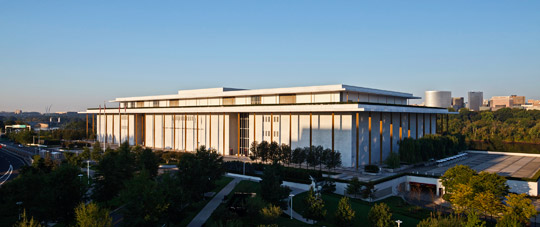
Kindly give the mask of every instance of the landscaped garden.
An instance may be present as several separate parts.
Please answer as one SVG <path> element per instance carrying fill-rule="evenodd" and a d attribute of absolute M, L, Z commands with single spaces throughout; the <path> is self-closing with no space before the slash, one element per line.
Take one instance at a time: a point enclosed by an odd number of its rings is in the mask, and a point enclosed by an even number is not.
<path fill-rule="evenodd" d="M 430 213 L 429 211 L 416 206 L 412 206 L 406 203 L 400 197 L 389 197 L 389 198 L 379 201 L 373 203 L 369 203 L 362 200 L 350 198 L 349 200 L 351 207 L 355 212 L 355 215 L 352 226 L 367 226 L 369 222 L 368 219 L 368 214 L 372 206 L 377 203 L 385 203 L 389 206 L 392 213 L 392 220 L 400 220 L 404 222 L 400 225 L 405 227 L 410 226 L 415 226 L 424 218 L 429 217 Z M 325 220 L 317 223 L 317 225 L 324 226 L 334 226 L 334 215 L 337 209 L 339 201 L 342 197 L 341 195 L 333 194 L 322 194 L 322 198 L 324 201 L 324 208 L 328 211 Z M 301 215 L 307 208 L 304 201 L 308 193 L 304 192 L 295 196 L 293 202 L 294 210 Z"/>

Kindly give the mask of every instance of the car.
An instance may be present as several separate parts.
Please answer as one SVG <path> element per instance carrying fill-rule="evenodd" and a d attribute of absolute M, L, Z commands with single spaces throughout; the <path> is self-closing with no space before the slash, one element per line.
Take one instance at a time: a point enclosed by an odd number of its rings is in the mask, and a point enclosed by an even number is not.
<path fill-rule="evenodd" d="M 23 148 L 21 147 L 25 147 L 21 144 L 19 144 L 18 147 Z"/>

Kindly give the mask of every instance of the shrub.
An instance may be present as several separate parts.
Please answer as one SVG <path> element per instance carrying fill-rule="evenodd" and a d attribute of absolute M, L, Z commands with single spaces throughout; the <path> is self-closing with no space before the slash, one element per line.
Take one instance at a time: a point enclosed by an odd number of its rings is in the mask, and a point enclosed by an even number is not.
<path fill-rule="evenodd" d="M 391 219 L 392 213 L 390 212 L 390 208 L 384 203 L 378 203 L 373 206 L 370 210 L 368 214 L 368 219 L 372 227 L 386 227 L 391 226 L 394 224 Z"/>
<path fill-rule="evenodd" d="M 246 209 L 248 214 L 253 216 L 258 214 L 265 206 L 266 204 L 264 200 L 260 197 L 259 196 L 255 196 L 255 197 L 248 198 L 246 202 Z"/>
<path fill-rule="evenodd" d="M 385 163 L 388 167 L 392 169 L 399 168 L 400 166 L 400 158 L 399 153 L 395 152 L 391 152 L 385 161 Z"/>
<path fill-rule="evenodd" d="M 364 167 L 364 171 L 367 172 L 374 173 L 378 173 L 380 170 L 380 168 L 376 165 L 367 165 Z"/>
<path fill-rule="evenodd" d="M 348 199 L 348 197 L 343 196 L 340 200 L 338 206 L 338 208 L 335 213 L 336 223 L 337 226 L 352 226 L 352 221 L 355 215 L 355 213 L 352 209 Z"/>
<path fill-rule="evenodd" d="M 268 221 L 272 221 L 276 219 L 281 215 L 282 211 L 280 207 L 279 206 L 275 206 L 271 204 L 270 204 L 267 206 L 260 210 L 260 214 L 263 218 L 264 219 Z"/>

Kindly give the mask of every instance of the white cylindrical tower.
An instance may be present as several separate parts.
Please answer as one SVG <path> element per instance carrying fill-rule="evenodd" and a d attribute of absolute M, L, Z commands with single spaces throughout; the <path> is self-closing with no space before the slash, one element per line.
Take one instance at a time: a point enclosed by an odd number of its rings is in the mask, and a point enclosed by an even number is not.
<path fill-rule="evenodd" d="M 451 106 L 451 92 L 449 91 L 426 91 L 425 94 L 425 106 L 433 107 L 437 107 L 448 108 Z"/>

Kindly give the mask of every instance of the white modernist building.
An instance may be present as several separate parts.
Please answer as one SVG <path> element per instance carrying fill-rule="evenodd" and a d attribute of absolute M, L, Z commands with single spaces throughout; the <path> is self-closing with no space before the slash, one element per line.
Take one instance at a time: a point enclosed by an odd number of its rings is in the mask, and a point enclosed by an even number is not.
<path fill-rule="evenodd" d="M 398 150 L 398 141 L 407 137 L 417 138 L 437 132 L 437 119 L 445 120 L 440 116 L 448 114 L 447 109 L 408 105 L 408 99 L 419 99 L 411 94 L 345 85 L 316 86 L 249 90 L 244 89 L 218 88 L 187 90 L 180 90 L 177 94 L 154 96 L 118 98 L 110 102 L 119 102 L 119 108 L 91 108 L 84 112 L 92 117 L 92 129 L 101 143 L 116 144 L 126 141 L 131 145 L 138 145 L 161 150 L 192 151 L 202 145 L 211 148 L 224 155 L 248 155 L 250 143 L 264 141 L 288 144 L 291 148 L 321 145 L 326 148 L 341 152 L 343 166 L 348 167 L 382 163 L 390 153 Z"/>

